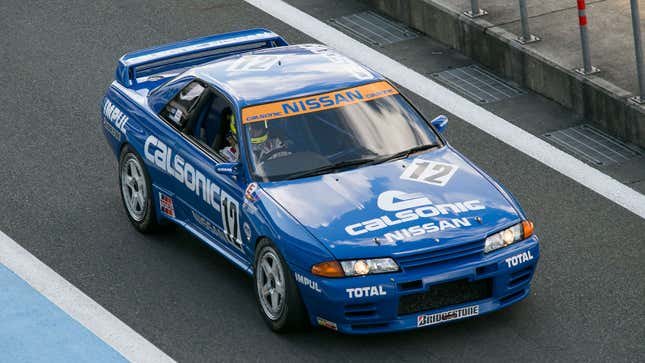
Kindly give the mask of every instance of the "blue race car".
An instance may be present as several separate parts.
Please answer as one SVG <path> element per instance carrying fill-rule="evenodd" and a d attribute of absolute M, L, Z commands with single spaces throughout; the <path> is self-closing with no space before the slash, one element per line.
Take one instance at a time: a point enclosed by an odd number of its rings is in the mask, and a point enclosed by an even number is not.
<path fill-rule="evenodd" d="M 539 256 L 538 238 L 533 234 L 533 226 L 511 194 L 447 143 L 441 134 L 448 121 L 442 115 L 428 122 L 391 83 L 373 71 L 321 44 L 290 45 L 282 38 L 269 30 L 255 29 L 185 41 L 126 54 L 118 60 L 115 81 L 110 85 L 102 104 L 102 126 L 108 142 L 119 162 L 120 193 L 130 222 L 141 232 L 149 232 L 170 221 L 180 225 L 252 276 L 259 311 L 271 329 L 282 332 L 313 324 L 348 333 L 374 333 L 419 328 L 488 313 L 509 306 L 527 296 Z"/>

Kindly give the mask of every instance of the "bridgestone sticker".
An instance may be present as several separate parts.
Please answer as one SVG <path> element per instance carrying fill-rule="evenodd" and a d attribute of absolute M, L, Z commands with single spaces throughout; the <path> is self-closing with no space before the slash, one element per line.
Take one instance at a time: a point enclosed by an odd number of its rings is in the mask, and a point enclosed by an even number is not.
<path fill-rule="evenodd" d="M 479 305 L 473 305 L 475 306 L 470 306 L 438 313 L 426 315 L 419 315 L 417 318 L 417 327 L 421 327 L 426 326 L 433 325 L 447 321 L 460 319 L 479 315 Z"/>

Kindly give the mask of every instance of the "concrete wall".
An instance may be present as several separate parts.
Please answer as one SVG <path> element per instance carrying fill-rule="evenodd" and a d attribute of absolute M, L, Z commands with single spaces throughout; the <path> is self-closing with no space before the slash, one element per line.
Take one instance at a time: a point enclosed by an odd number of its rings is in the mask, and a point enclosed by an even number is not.
<path fill-rule="evenodd" d="M 645 109 L 628 101 L 630 93 L 598 77 L 588 78 L 564 68 L 516 42 L 516 36 L 481 19 L 471 19 L 432 0 L 360 0 L 381 12 L 410 26 L 449 46 L 458 50 L 497 73 L 519 84 L 559 103 L 573 110 L 590 123 L 620 138 L 645 148 Z"/>

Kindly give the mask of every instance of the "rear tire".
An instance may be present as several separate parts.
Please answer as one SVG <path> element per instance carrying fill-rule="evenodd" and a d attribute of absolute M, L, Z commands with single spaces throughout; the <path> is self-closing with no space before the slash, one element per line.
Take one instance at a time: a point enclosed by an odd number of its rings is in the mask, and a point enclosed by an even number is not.
<path fill-rule="evenodd" d="M 274 245 L 266 238 L 257 243 L 254 266 L 254 292 L 260 313 L 271 330 L 278 333 L 283 333 L 302 330 L 306 327 L 308 322 L 306 310 L 301 298 L 293 273 L 285 262 L 283 257 Z"/>
<path fill-rule="evenodd" d="M 143 161 L 136 152 L 127 144 L 121 151 L 119 162 L 119 183 L 123 204 L 129 219 L 133 226 L 139 231 L 143 233 L 149 233 L 157 230 L 159 226 L 157 222 L 151 182 Z"/>

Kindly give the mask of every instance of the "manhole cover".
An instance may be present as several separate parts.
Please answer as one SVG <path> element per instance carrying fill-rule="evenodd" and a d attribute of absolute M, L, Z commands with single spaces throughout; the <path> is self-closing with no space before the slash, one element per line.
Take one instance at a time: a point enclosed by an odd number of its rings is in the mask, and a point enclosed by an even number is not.
<path fill-rule="evenodd" d="M 588 161 L 593 164 L 604 166 L 620 163 L 643 155 L 642 151 L 636 147 L 627 144 L 587 124 L 555 131 L 544 134 L 543 138 L 580 158 Z"/>
<path fill-rule="evenodd" d="M 336 28 L 365 43 L 372 45 L 381 46 L 415 38 L 419 35 L 415 31 L 405 25 L 370 11 L 360 13 L 329 19 L 329 23 Z"/>
<path fill-rule="evenodd" d="M 479 103 L 488 103 L 497 102 L 502 100 L 520 95 L 525 94 L 525 91 L 512 85 L 508 82 L 476 65 L 472 65 L 464 67 L 452 69 L 433 74 L 436 79 L 447 86 L 468 97 Z"/>

